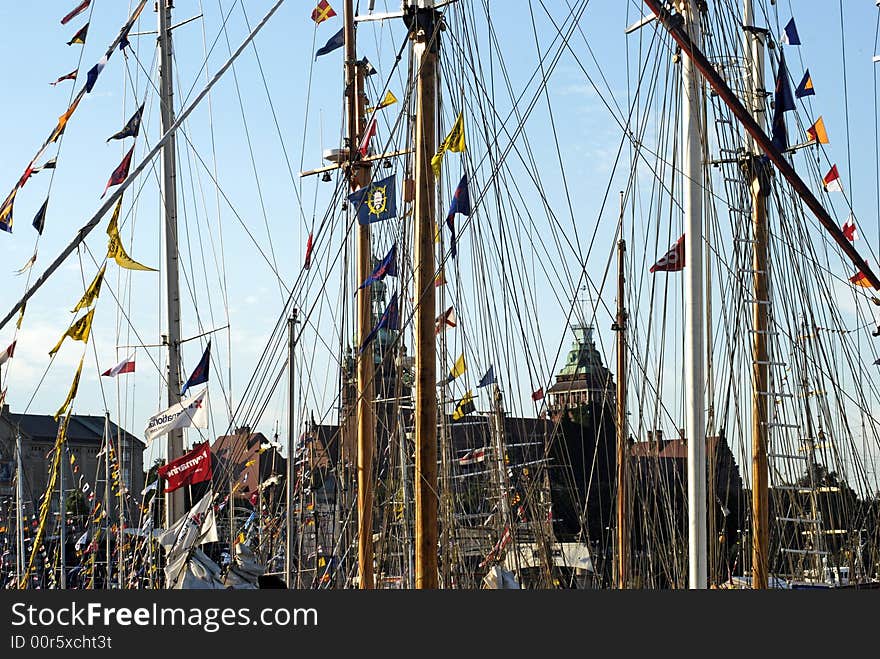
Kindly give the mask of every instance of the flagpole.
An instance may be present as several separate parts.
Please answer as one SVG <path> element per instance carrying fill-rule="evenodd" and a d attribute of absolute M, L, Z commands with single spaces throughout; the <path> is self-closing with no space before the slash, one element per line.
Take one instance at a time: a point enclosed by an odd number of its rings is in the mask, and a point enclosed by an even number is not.
<path fill-rule="evenodd" d="M 16 434 L 16 457 L 17 463 L 16 486 L 16 502 L 17 518 L 16 541 L 16 583 L 21 587 L 23 577 L 25 573 L 24 542 L 24 522 L 23 518 L 24 504 L 23 479 L 23 466 L 21 433 L 17 429 Z"/>
<path fill-rule="evenodd" d="M 617 465 L 617 497 L 616 514 L 617 518 L 616 557 L 617 561 L 616 578 L 617 589 L 627 589 L 629 561 L 629 535 L 628 494 L 629 476 L 628 472 L 629 452 L 626 397 L 627 393 L 627 373 L 626 346 L 627 314 L 625 304 L 625 278 L 624 271 L 626 248 L 625 242 L 622 238 L 618 243 L 618 294 L 617 315 L 614 327 L 617 333 L 617 390 L 616 395 Z M 621 213 L 620 232 L 623 236 L 623 193 L 621 193 Z"/>
<path fill-rule="evenodd" d="M 373 406 L 374 351 L 371 347 L 357 355 L 357 410 L 356 414 L 358 433 L 357 468 L 358 488 L 358 544 L 359 588 L 372 589 L 374 585 L 372 514 L 373 500 L 372 465 L 375 440 L 375 420 Z M 370 164 L 355 161 L 357 145 L 363 129 L 364 104 L 364 71 L 357 61 L 353 0 L 345 0 L 343 16 L 344 23 L 348 169 L 349 182 L 352 190 L 362 187 L 369 182 L 371 175 Z M 357 224 L 357 274 L 359 283 L 365 281 L 372 271 L 370 224 Z M 358 293 L 358 329 L 359 345 L 363 346 L 372 327 L 372 295 L 368 289 Z"/>
<path fill-rule="evenodd" d="M 295 384 L 294 373 L 295 327 L 297 320 L 297 309 L 294 308 L 288 322 L 288 430 L 286 476 L 286 527 L 285 550 L 285 571 L 287 587 L 294 588 L 293 570 L 294 541 L 293 537 L 294 517 L 294 492 L 296 436 L 294 390 Z"/>
<path fill-rule="evenodd" d="M 59 471 L 58 475 L 59 483 L 59 525 L 60 569 L 59 573 L 60 579 L 60 589 L 66 590 L 66 569 L 65 554 L 66 532 L 66 510 L 64 494 L 65 481 L 64 474 L 66 463 L 69 464 L 69 460 L 65 454 L 66 437 L 62 437 L 58 450 L 62 453 L 59 457 Z"/>
<path fill-rule="evenodd" d="M 167 317 L 168 331 L 167 336 L 168 358 L 167 370 L 168 406 L 172 407 L 180 402 L 180 302 L 177 235 L 176 134 L 172 132 L 163 146 L 162 155 L 162 174 L 163 226 L 165 238 L 165 261 Z M 175 122 L 173 80 L 173 53 L 171 31 L 171 19 L 173 0 L 160 0 L 157 4 L 159 27 L 160 69 L 160 107 L 163 133 L 169 133 Z M 170 528 L 184 513 L 184 491 L 179 488 L 170 493 L 166 493 L 166 527 Z M 173 429 L 168 434 L 167 463 L 183 455 L 183 429 Z"/>

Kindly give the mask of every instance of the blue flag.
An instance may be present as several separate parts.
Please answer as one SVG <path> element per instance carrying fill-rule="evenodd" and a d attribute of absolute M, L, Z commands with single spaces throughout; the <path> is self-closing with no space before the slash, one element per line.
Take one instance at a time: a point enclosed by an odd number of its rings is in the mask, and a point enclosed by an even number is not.
<path fill-rule="evenodd" d="M 781 55 L 778 73 L 776 78 L 774 108 L 772 123 L 772 143 L 781 152 L 788 148 L 784 112 L 794 110 L 795 106 L 788 78 L 788 74 L 783 54 Z"/>
<path fill-rule="evenodd" d="M 326 54 L 344 46 L 344 29 L 340 29 L 336 34 L 329 39 L 325 45 L 316 51 L 315 58 Z"/>
<path fill-rule="evenodd" d="M 399 327 L 398 298 L 397 293 L 394 293 L 386 308 L 376 326 L 370 332 L 359 349 L 360 355 L 375 337 L 381 329 L 392 330 L 397 330 Z"/>
<path fill-rule="evenodd" d="M 800 98 L 815 94 L 813 83 L 808 69 L 807 69 L 801 81 L 795 91 L 795 97 Z"/>
<path fill-rule="evenodd" d="M 354 204 L 358 215 L 359 224 L 368 224 L 396 217 L 397 213 L 396 208 L 395 182 L 394 175 L 372 183 L 352 193 L 348 198 L 350 202 Z"/>
<path fill-rule="evenodd" d="M 478 384 L 477 387 L 480 388 L 496 382 L 496 378 L 494 372 L 494 365 L 490 365 L 490 366 L 485 375 L 483 375 Z"/>
<path fill-rule="evenodd" d="M 455 259 L 457 250 L 456 249 L 455 230 L 454 217 L 456 213 L 460 213 L 464 215 L 469 216 L 471 212 L 467 175 L 465 174 L 462 178 L 455 191 L 453 197 L 446 220 L 447 226 L 449 227 L 451 236 L 451 256 Z"/>
<path fill-rule="evenodd" d="M 385 276 L 397 276 L 396 242 L 381 262 L 377 264 L 366 280 L 359 286 L 358 290 L 362 289 L 377 281 L 383 280 Z"/>
<path fill-rule="evenodd" d="M 209 341 L 205 350 L 198 364 L 183 387 L 180 394 L 183 397 L 188 388 L 207 382 L 209 375 L 210 353 L 211 342 Z"/>
<path fill-rule="evenodd" d="M 792 17 L 784 29 L 784 33 L 782 39 L 782 43 L 794 46 L 797 45 L 801 45 L 794 19 Z"/>
<path fill-rule="evenodd" d="M 108 60 L 106 54 L 87 73 L 87 81 L 85 87 L 87 93 L 91 92 L 96 82 L 99 75 L 105 66 Z"/>

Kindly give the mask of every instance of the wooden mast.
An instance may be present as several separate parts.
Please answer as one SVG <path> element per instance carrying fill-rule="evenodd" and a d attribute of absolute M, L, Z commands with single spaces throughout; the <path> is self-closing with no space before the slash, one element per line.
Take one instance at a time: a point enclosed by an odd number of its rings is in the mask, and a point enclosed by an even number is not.
<path fill-rule="evenodd" d="M 750 138 L 747 173 L 750 178 L 750 193 L 752 209 L 753 239 L 753 334 L 752 451 L 751 471 L 752 481 L 752 588 L 765 590 L 768 586 L 769 523 L 768 476 L 769 367 L 768 334 L 769 329 L 768 252 L 768 225 L 766 209 L 766 196 L 769 192 L 769 173 L 766 165 L 759 160 L 760 149 L 755 140 Z M 759 126 L 764 127 L 764 72 L 763 41 L 758 31 L 749 28 L 754 27 L 753 0 L 744 0 L 744 23 L 746 27 L 745 56 L 750 66 L 752 86 L 749 95 L 752 115 Z"/>
<path fill-rule="evenodd" d="M 356 404 L 357 436 L 358 552 L 359 588 L 370 589 L 374 587 L 372 525 L 373 490 L 372 473 L 375 427 L 373 407 L 373 379 L 374 375 L 373 350 L 368 348 L 357 356 L 357 400 Z M 344 0 L 345 76 L 348 155 L 348 174 L 351 190 L 356 189 L 370 183 L 370 166 L 366 163 L 356 163 L 358 142 L 363 130 L 364 105 L 364 71 L 357 61 L 353 0 Z M 357 282 L 364 282 L 371 272 L 370 224 L 357 224 Z M 358 343 L 362 346 L 372 328 L 371 295 L 368 289 L 358 294 Z"/>
<path fill-rule="evenodd" d="M 435 261 L 434 257 L 435 183 L 431 160 L 436 150 L 436 95 L 439 35 L 434 37 L 437 15 L 433 0 L 418 0 L 405 18 L 413 41 L 412 57 L 416 68 L 415 182 L 414 235 L 415 278 L 414 285 L 415 313 L 415 454 L 415 588 L 420 589 L 438 588 L 438 509 L 436 351 L 434 327 L 435 305 Z"/>
<path fill-rule="evenodd" d="M 618 297 L 617 314 L 614 328 L 617 333 L 617 382 L 616 405 L 617 447 L 617 528 L 616 545 L 617 549 L 616 584 L 618 589 L 627 588 L 629 556 L 628 482 L 629 445 L 628 441 L 626 396 L 627 392 L 626 367 L 626 339 L 627 313 L 625 309 L 625 287 L 624 264 L 626 249 L 625 241 L 621 239 L 618 243 Z M 622 232 L 623 196 L 621 192 L 621 236 Z"/>

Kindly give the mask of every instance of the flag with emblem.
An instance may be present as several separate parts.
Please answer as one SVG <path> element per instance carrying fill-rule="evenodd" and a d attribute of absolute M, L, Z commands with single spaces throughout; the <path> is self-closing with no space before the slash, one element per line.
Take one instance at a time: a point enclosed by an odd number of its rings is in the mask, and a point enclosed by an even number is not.
<path fill-rule="evenodd" d="M 208 388 L 206 388 L 196 396 L 183 400 L 177 404 L 151 417 L 145 430 L 144 437 L 148 446 L 156 438 L 173 430 L 191 427 L 208 428 Z"/>
<path fill-rule="evenodd" d="M 685 266 L 685 245 L 684 240 L 685 238 L 684 233 L 678 240 L 673 247 L 652 266 L 649 271 L 652 273 L 660 271 L 681 271 Z"/>
<path fill-rule="evenodd" d="M 348 196 L 348 200 L 353 204 L 358 216 L 359 224 L 369 224 L 395 217 L 397 216 L 394 174 L 386 178 L 376 181 L 356 191 Z"/>
<path fill-rule="evenodd" d="M 54 347 L 50 350 L 49 355 L 54 356 L 60 348 L 65 338 L 69 337 L 73 340 L 87 342 L 89 337 L 95 310 L 94 308 L 72 324 L 62 336 Z"/>
<path fill-rule="evenodd" d="M 106 141 L 122 139 L 128 137 L 138 137 L 141 121 L 144 108 L 144 103 L 140 106 L 126 123 L 124 127 L 118 132 L 108 138 Z"/>

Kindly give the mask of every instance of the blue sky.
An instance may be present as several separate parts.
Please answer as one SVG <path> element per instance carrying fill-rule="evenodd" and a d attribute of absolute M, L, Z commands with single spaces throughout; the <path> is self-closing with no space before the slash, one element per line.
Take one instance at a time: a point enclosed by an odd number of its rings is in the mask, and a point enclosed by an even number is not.
<path fill-rule="evenodd" d="M 222 434 L 229 422 L 224 397 L 235 407 L 278 317 L 284 295 L 271 269 L 275 266 L 289 288 L 300 272 L 307 233 L 321 218 L 333 187 L 314 178 L 299 182 L 297 171 L 321 165 L 321 149 L 337 146 L 341 128 L 342 50 L 313 61 L 312 53 L 341 27 L 341 15 L 315 27 L 309 18 L 312 2 L 288 0 L 256 40 L 259 62 L 250 49 L 216 87 L 210 98 L 190 118 L 181 150 L 183 333 L 187 338 L 230 324 L 214 334 L 215 369 L 210 382 L 213 424 L 206 435 Z M 4 315 L 25 289 L 25 276 L 13 276 L 38 247 L 38 260 L 30 274 L 36 277 L 98 208 L 106 180 L 132 142 L 104 141 L 124 124 L 147 91 L 147 110 L 135 162 L 160 135 L 156 97 L 145 81 L 145 70 L 154 74 L 155 35 L 133 38 L 134 49 L 128 59 L 116 52 L 65 130 L 52 187 L 46 229 L 39 241 L 29 222 L 47 195 L 50 172 L 36 174 L 16 197 L 14 234 L 0 234 L 0 314 Z M 586 238 L 596 225 L 596 248 L 587 261 L 591 277 L 601 282 L 609 256 L 617 213 L 616 191 L 625 185 L 626 166 L 611 172 L 621 132 L 581 68 L 582 62 L 593 80 L 605 79 L 620 108 L 627 108 L 626 51 L 640 35 L 625 37 L 622 30 L 643 12 L 641 3 L 591 0 L 571 41 L 579 59 L 564 51 L 548 85 L 576 222 Z M 94 0 L 90 12 L 62 27 L 59 20 L 76 2 L 59 0 L 47 3 L 0 3 L 0 22 L 7 27 L 0 54 L 7 64 L 0 73 L 5 102 L 0 109 L 3 143 L 0 180 L 5 195 L 31 159 L 128 14 L 128 3 Z M 865 0 L 846 3 L 845 30 L 847 105 L 844 101 L 840 18 L 834 6 L 822 14 L 786 0 L 773 5 L 770 25 L 777 34 L 794 11 L 803 46 L 785 49 L 794 81 L 809 67 L 818 94 L 798 110 L 802 120 L 822 114 L 831 139 L 825 154 L 838 165 L 864 239 L 858 247 L 875 264 L 878 242 L 874 126 L 874 54 L 877 6 Z M 123 345 L 159 343 L 162 330 L 161 273 L 125 273 L 109 265 L 75 411 L 102 415 L 105 409 L 136 434 L 141 434 L 149 416 L 165 407 L 159 371 L 161 349 L 137 349 L 137 375 L 113 381 L 97 376 L 131 351 Z M 73 318 L 72 309 L 106 251 L 105 219 L 87 240 L 88 250 L 73 255 L 29 303 L 16 354 L 2 380 L 13 410 L 52 414 L 64 399 L 83 346 L 68 340 L 53 363 L 46 354 Z M 204 17 L 175 30 L 177 108 L 205 85 L 205 49 L 212 74 L 229 54 L 219 9 L 228 12 L 228 44 L 234 49 L 272 3 L 265 0 L 248 0 L 246 20 L 240 5 L 229 0 L 177 0 L 174 23 L 203 13 Z M 537 64 L 536 48 L 546 49 L 556 34 L 547 13 L 561 23 L 568 12 L 564 0 L 533 4 L 540 45 L 535 44 L 526 0 L 491 2 L 493 26 L 516 93 L 536 88 L 529 80 Z M 303 344 L 319 346 L 303 362 L 312 366 L 302 408 L 328 420 L 337 384 L 335 367 L 329 360 L 334 320 L 340 318 L 339 279 L 312 276 L 297 304 L 307 306 L 325 292 Z M 543 362 L 536 373 L 524 368 L 506 384 L 512 411 L 532 416 L 537 410 L 527 394 L 557 371 L 571 341 L 564 310 L 539 276 L 534 284 L 541 302 Z M 121 230 L 133 259 L 157 268 L 162 264 L 156 170 L 145 171 L 142 193 Z M 550 205 L 563 217 L 569 215 L 544 97 L 526 125 Z M 388 75 L 405 34 L 399 20 L 359 28 L 359 54 L 368 56 L 383 77 Z M 284 391 L 279 388 L 256 428 L 271 436 L 277 420 L 282 437 L 286 433 Z M 600 310 L 598 339 L 608 362 L 612 361 L 610 319 Z M 197 338 L 183 346 L 184 376 L 195 366 L 205 344 Z M 156 16 L 149 1 L 135 30 L 154 31 Z M 91 21 L 86 47 L 65 43 L 87 20 Z M 326 237 L 318 261 L 329 265 L 338 232 Z M 47 84 L 79 65 L 82 75 L 76 83 Z M 210 184 L 216 148 L 216 175 L 226 199 L 218 199 Z M 504 116 L 511 105 L 499 83 L 498 111 Z M 395 72 L 388 87 L 402 99 L 401 72 Z M 12 324 L 0 330 L 0 348 L 12 341 Z M 138 181 L 125 194 L 127 210 L 142 185 Z M 376 11 L 395 10 L 399 3 L 378 1 Z M 538 229 L 525 239 L 539 245 L 546 236 Z M 843 219 L 848 211 L 837 197 L 834 211 Z M 603 303 L 613 306 L 613 291 L 602 290 Z M 483 18 L 482 3 L 471 3 L 478 21 Z M 485 54 L 485 24 L 476 26 Z M 484 156 L 474 139 L 473 162 Z M 848 154 L 845 137 L 847 108 L 850 138 Z M 526 192 L 540 215 L 536 193 Z M 472 370 L 487 366 L 475 355 Z M 445 126 L 455 116 L 444 106 Z M 280 148 L 276 117 L 287 154 Z M 259 168 L 254 176 L 251 150 Z"/>

